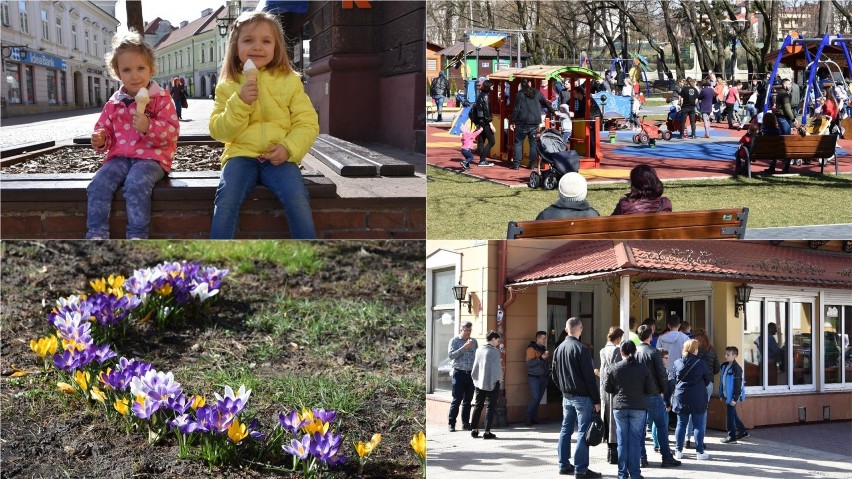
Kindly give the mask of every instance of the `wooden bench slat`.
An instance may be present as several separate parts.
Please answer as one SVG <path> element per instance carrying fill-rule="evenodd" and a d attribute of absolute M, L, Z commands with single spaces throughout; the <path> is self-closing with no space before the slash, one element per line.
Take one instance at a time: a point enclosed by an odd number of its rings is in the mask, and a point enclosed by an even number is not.
<path fill-rule="evenodd" d="M 667 239 L 740 239 L 744 237 L 748 213 L 747 207 L 740 209 L 730 209 L 630 215 L 510 222 L 507 235 L 508 239 L 542 238 L 563 239 L 619 239 Z"/>

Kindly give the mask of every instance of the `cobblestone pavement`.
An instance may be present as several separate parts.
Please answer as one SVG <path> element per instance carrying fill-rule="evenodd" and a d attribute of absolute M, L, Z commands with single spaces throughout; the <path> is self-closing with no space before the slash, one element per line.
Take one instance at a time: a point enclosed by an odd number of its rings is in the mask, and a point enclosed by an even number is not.
<path fill-rule="evenodd" d="M 26 144 L 49 141 L 54 141 L 58 144 L 70 144 L 75 137 L 86 136 L 90 135 L 101 112 L 100 108 L 22 116 L 3 119 L 0 131 L 0 149 L 5 149 Z M 184 120 L 180 124 L 181 134 L 209 134 L 208 121 L 214 102 L 210 99 L 189 99 L 189 108 L 183 111 Z"/>

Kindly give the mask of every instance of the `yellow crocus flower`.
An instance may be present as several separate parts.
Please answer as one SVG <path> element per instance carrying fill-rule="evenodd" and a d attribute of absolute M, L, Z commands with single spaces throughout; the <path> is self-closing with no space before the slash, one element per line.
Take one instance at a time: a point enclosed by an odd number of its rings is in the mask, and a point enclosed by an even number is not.
<path fill-rule="evenodd" d="M 368 455 L 370 451 L 367 450 L 367 446 L 361 441 L 359 440 L 355 447 L 356 452 L 360 458 L 363 458 Z"/>
<path fill-rule="evenodd" d="M 76 342 L 75 340 L 67 340 L 63 339 L 62 342 L 63 349 L 67 351 L 70 350 L 75 349 L 78 351 L 82 351 L 87 348 L 84 344 Z"/>
<path fill-rule="evenodd" d="M 411 447 L 421 460 L 422 461 L 426 459 L 426 438 L 425 433 L 422 431 L 413 436 L 413 438 L 410 442 Z"/>
<path fill-rule="evenodd" d="M 306 424 L 308 425 L 303 426 L 303 430 L 307 433 L 312 435 L 317 432 L 324 435 L 328 432 L 329 427 L 329 423 L 325 423 L 318 419 L 313 422 Z"/>
<path fill-rule="evenodd" d="M 117 399 L 113 405 L 116 411 L 123 415 L 129 415 L 129 400 L 126 398 L 123 399 Z"/>
<path fill-rule="evenodd" d="M 231 424 L 228 429 L 228 437 L 236 444 L 243 440 L 248 436 L 248 432 L 246 424 L 240 424 L 236 417 Z"/>
<path fill-rule="evenodd" d="M 125 278 L 121 275 L 116 276 L 112 275 L 110 275 L 109 279 L 108 277 L 108 282 L 111 287 L 115 289 L 121 289 L 123 285 Z"/>
<path fill-rule="evenodd" d="M 63 393 L 70 394 L 76 394 L 77 390 L 71 385 L 67 383 L 63 382 L 57 382 L 57 386 Z"/>
<path fill-rule="evenodd" d="M 43 358 L 47 353 L 52 354 L 56 353 L 58 346 L 58 342 L 56 336 L 49 336 L 36 340 L 34 339 L 30 341 L 30 347 L 38 356 Z"/>
<path fill-rule="evenodd" d="M 101 390 L 96 386 L 92 386 L 90 393 L 93 399 L 96 400 L 101 403 L 104 404 L 106 398 L 104 392 Z"/>
<path fill-rule="evenodd" d="M 103 278 L 99 278 L 101 279 L 97 279 L 90 281 L 90 284 L 93 290 L 98 293 L 102 293 L 106 291 L 106 280 Z"/>
<path fill-rule="evenodd" d="M 379 433 L 373 435 L 369 443 L 368 443 L 370 447 L 370 451 L 371 451 L 377 447 L 381 441 L 382 437 Z"/>
<path fill-rule="evenodd" d="M 200 395 L 196 395 L 193 399 L 191 406 L 192 409 L 195 410 L 199 407 L 201 407 L 205 405 L 206 401 L 204 397 Z"/>
<path fill-rule="evenodd" d="M 81 389 L 85 391 L 88 390 L 88 386 L 90 381 L 90 372 L 85 372 L 78 370 L 75 374 L 72 379 L 79 385 Z"/>
<path fill-rule="evenodd" d="M 172 293 L 173 287 L 169 283 L 165 284 L 160 288 L 155 291 L 162 296 L 167 296 Z"/>
<path fill-rule="evenodd" d="M 300 421 L 306 421 L 313 424 L 314 420 L 313 411 L 309 409 L 305 408 L 303 408 L 301 412 L 298 414 Z"/>

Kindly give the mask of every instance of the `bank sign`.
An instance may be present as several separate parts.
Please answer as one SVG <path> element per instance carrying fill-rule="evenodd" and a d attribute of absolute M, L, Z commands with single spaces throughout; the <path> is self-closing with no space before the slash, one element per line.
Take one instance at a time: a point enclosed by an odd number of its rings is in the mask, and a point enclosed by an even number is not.
<path fill-rule="evenodd" d="M 53 56 L 31 51 L 32 50 L 25 50 L 25 52 L 22 56 L 21 48 L 11 48 L 10 60 L 65 71 L 67 68 L 67 64 L 66 60 Z"/>

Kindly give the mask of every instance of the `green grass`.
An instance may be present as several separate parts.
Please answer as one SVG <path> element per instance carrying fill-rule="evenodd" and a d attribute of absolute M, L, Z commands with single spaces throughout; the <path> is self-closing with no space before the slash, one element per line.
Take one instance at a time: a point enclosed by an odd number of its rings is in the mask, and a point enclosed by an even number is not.
<path fill-rule="evenodd" d="M 185 259 L 213 263 L 228 263 L 235 272 L 243 273 L 252 272 L 258 263 L 271 263 L 284 268 L 288 272 L 302 271 L 306 274 L 313 274 L 323 266 L 323 260 L 318 254 L 315 247 L 310 242 L 296 241 L 151 241 L 150 245 L 160 250 L 164 256 L 177 260 Z"/>
<path fill-rule="evenodd" d="M 741 207 L 749 207 L 748 228 L 825 224 L 852 223 L 852 210 L 849 206 L 849 199 L 852 192 L 852 176 L 827 174 L 811 176 L 769 177 L 708 180 L 698 180 L 665 182 L 665 195 L 670 198 L 676 211 L 700 210 Z M 557 199 L 557 192 L 539 189 L 511 188 L 429 166 L 427 189 L 427 229 L 429 238 L 454 239 L 505 239 L 508 221 L 533 219 L 545 208 Z M 603 215 L 610 215 L 620 197 L 628 191 L 627 181 L 607 184 L 590 184 L 587 198 L 591 205 Z"/>

